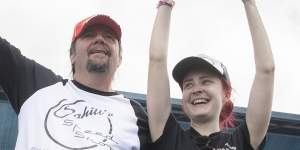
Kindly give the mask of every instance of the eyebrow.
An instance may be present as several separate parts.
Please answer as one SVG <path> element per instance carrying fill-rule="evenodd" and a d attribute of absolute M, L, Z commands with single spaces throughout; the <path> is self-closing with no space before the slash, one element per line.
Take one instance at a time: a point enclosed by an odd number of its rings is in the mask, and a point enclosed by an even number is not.
<path fill-rule="evenodd" d="M 208 78 L 210 78 L 210 76 L 206 75 L 202 76 L 201 75 L 200 80 L 202 80 Z M 188 82 L 194 80 L 190 78 L 186 79 L 185 79 L 181 82 L 183 83 Z"/>
<path fill-rule="evenodd" d="M 184 83 L 189 82 L 193 80 L 194 79 L 188 78 L 190 79 L 185 79 L 181 82 Z"/>
<path fill-rule="evenodd" d="M 210 78 L 210 76 L 206 75 L 202 76 L 201 75 L 200 79 Z"/>

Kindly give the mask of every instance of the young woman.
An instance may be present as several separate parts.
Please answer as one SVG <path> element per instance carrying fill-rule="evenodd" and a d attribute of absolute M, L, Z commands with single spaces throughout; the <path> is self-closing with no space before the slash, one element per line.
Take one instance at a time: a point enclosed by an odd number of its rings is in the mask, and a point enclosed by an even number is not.
<path fill-rule="evenodd" d="M 230 100 L 231 86 L 228 74 L 224 65 L 216 60 L 204 55 L 188 57 L 180 61 L 175 67 L 173 71 L 173 77 L 182 89 L 182 108 L 191 121 L 190 124 L 191 128 L 185 131 L 181 128 L 179 124 L 171 113 L 170 90 L 167 69 L 167 56 L 169 29 L 171 13 L 174 2 L 171 0 L 164 0 L 159 2 L 158 10 L 152 33 L 150 45 L 147 102 L 147 106 L 149 117 L 149 124 L 153 143 L 153 149 L 160 150 L 188 150 L 209 149 L 220 150 L 224 149 L 239 150 L 262 149 L 270 120 L 272 103 L 274 78 L 274 61 L 267 35 L 260 17 L 254 0 L 243 0 L 249 24 L 253 42 L 256 72 L 249 98 L 248 106 L 245 119 L 243 122 L 231 130 L 225 130 L 222 126 L 231 114 L 233 106 Z"/>

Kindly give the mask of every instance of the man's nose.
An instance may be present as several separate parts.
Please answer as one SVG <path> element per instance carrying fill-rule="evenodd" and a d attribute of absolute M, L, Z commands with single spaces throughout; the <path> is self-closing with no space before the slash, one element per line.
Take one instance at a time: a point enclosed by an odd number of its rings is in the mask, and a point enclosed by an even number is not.
<path fill-rule="evenodd" d="M 101 35 L 103 34 L 97 33 L 95 39 L 94 43 L 97 44 L 104 44 L 105 42 L 104 37 Z"/>

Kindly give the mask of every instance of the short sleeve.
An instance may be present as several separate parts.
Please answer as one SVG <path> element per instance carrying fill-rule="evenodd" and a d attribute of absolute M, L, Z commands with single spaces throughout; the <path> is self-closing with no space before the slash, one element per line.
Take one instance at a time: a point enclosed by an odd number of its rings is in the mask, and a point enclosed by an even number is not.
<path fill-rule="evenodd" d="M 166 123 L 163 133 L 153 144 L 152 149 L 159 150 L 181 150 L 186 149 L 193 150 L 198 148 L 196 146 L 195 148 L 195 144 L 193 144 L 191 139 L 181 127 L 180 125 L 172 114 L 171 113 Z"/>
<path fill-rule="evenodd" d="M 246 121 L 242 121 L 240 125 L 233 130 L 233 140 L 234 140 L 240 144 L 243 149 L 248 150 L 253 150 L 253 149 L 250 142 L 250 136 L 249 131 L 247 126 Z M 266 139 L 266 135 L 263 140 L 260 145 L 259 144 L 258 150 L 263 150 L 265 143 Z"/>

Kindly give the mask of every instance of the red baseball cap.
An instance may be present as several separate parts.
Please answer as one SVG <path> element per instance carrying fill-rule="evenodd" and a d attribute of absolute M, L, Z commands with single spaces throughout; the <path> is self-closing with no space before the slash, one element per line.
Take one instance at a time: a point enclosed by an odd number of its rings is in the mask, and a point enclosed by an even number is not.
<path fill-rule="evenodd" d="M 83 31 L 88 27 L 92 25 L 97 25 L 95 24 L 104 25 L 110 28 L 114 31 L 116 35 L 118 40 L 120 41 L 122 33 L 121 30 L 121 28 L 118 23 L 108 16 L 106 15 L 94 15 L 84 19 L 75 25 L 74 31 L 72 39 L 72 43 L 78 38 L 82 31 Z"/>

